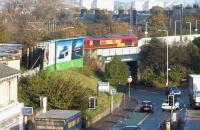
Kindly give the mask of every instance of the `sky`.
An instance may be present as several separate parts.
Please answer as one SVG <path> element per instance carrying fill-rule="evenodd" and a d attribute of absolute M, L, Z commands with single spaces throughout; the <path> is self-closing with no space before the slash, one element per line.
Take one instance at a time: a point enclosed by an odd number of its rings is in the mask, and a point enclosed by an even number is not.
<path fill-rule="evenodd" d="M 200 0 L 176 0 L 177 2 L 182 3 L 186 6 L 186 5 L 192 5 L 197 2 L 196 1 L 198 1 L 199 4 L 200 4 Z M 132 0 L 119 0 L 123 2 L 123 1 L 131 2 Z M 172 0 L 159 0 L 160 1 L 168 2 Z M 134 0 L 133 1 L 134 1 Z"/>

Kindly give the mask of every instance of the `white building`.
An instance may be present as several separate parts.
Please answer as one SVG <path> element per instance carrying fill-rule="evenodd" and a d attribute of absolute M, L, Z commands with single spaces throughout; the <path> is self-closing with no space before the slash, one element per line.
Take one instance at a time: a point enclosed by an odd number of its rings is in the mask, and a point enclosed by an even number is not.
<path fill-rule="evenodd" d="M 164 8 L 164 2 L 160 0 L 137 0 L 133 1 L 133 8 L 138 11 L 149 11 L 152 7 L 156 6 L 160 6 L 160 7 Z"/>
<path fill-rule="evenodd" d="M 80 3 L 81 8 L 92 9 L 97 9 L 104 10 L 113 11 L 114 9 L 114 0 L 81 0 Z"/>
<path fill-rule="evenodd" d="M 17 97 L 17 90 L 18 78 L 20 75 L 20 71 L 17 70 L 9 67 L 3 64 L 0 64 L 0 130 L 23 130 L 23 115 L 22 117 L 21 112 L 23 105 L 23 104 L 18 102 Z"/>

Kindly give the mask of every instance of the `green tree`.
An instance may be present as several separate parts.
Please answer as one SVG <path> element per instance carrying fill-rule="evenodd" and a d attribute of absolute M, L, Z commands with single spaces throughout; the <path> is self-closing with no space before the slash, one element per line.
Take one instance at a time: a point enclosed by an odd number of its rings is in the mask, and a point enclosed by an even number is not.
<path fill-rule="evenodd" d="M 166 43 L 162 42 L 157 39 L 153 38 L 150 42 L 150 43 L 143 46 L 142 46 L 140 54 L 140 60 L 139 58 L 140 63 L 139 68 L 140 72 L 140 76 L 142 80 L 142 83 L 147 86 L 154 86 L 158 87 L 165 86 L 166 80 L 166 60 L 167 62 L 166 55 L 166 50 L 167 48 Z M 169 68 L 172 68 L 169 72 L 169 81 L 171 85 L 178 84 L 180 83 L 181 78 L 185 78 L 191 72 L 190 65 L 191 67 L 190 58 L 191 46 L 190 44 L 183 46 L 181 46 L 175 43 L 171 44 L 173 45 L 169 45 Z"/>
<path fill-rule="evenodd" d="M 34 107 L 35 108 L 39 107 L 39 97 L 42 96 L 47 96 L 48 100 L 48 108 L 51 109 L 74 109 L 85 110 L 87 107 L 89 94 L 91 94 L 92 90 L 84 88 L 80 80 L 73 78 L 69 76 L 64 76 L 60 73 L 51 73 L 46 71 L 42 71 L 37 75 L 32 77 L 28 77 L 23 79 L 20 81 L 19 90 L 19 99 L 25 103 L 25 105 L 29 105 Z"/>
<path fill-rule="evenodd" d="M 127 79 L 130 74 L 129 67 L 126 63 L 122 62 L 120 58 L 116 57 L 114 57 L 111 62 L 106 65 L 105 71 L 106 75 L 106 79 L 111 83 L 109 84 L 115 85 L 119 83 L 123 83 L 127 82 Z"/>
<path fill-rule="evenodd" d="M 191 63 L 192 69 L 193 69 L 195 73 L 200 73 L 200 66 L 199 68 L 200 64 L 200 37 L 199 37 L 193 40 L 193 42 L 195 44 L 192 45 L 191 58 Z"/>
<path fill-rule="evenodd" d="M 150 10 L 151 14 L 151 15 L 148 20 L 149 21 L 148 26 L 149 24 L 148 29 L 149 35 L 152 37 L 157 37 L 167 35 L 162 32 L 157 31 L 160 29 L 166 29 L 166 21 L 167 19 L 165 14 L 164 13 L 164 9 L 158 6 L 156 6 L 154 7 Z"/>
<path fill-rule="evenodd" d="M 144 69 L 146 68 L 144 67 L 150 66 L 154 68 L 155 69 L 162 71 L 164 71 L 166 67 L 166 44 L 162 42 L 161 43 L 158 39 L 154 38 L 150 41 L 150 43 L 143 46 L 142 47 L 140 54 L 140 66 L 141 70 Z"/>

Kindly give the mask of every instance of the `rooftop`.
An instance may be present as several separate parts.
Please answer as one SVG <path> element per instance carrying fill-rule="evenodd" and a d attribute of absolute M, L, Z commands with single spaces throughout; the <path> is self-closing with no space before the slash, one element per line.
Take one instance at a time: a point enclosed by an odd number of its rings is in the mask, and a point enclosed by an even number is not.
<path fill-rule="evenodd" d="M 79 113 L 81 112 L 77 110 L 51 110 L 49 111 L 48 111 L 45 113 L 40 114 L 35 117 L 38 118 L 46 118 L 61 119 L 67 119 L 74 115 L 78 114 Z"/>
<path fill-rule="evenodd" d="M 14 55 L 18 55 L 19 53 L 19 51 L 18 50 L 22 48 L 22 45 L 20 44 L 0 44 L 0 56 L 5 56 Z"/>
<path fill-rule="evenodd" d="M 0 64 L 0 79 L 6 78 L 13 75 L 20 74 L 20 71 L 17 70 L 9 67 L 3 64 Z"/>

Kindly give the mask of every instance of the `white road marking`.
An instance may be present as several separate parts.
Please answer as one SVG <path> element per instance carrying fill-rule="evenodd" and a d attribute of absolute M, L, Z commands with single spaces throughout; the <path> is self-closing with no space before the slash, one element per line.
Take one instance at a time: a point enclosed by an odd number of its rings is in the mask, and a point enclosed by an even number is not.
<path fill-rule="evenodd" d="M 180 112 L 184 109 L 183 108 L 179 110 L 181 111 Z"/>
<path fill-rule="evenodd" d="M 146 115 L 137 125 L 141 125 L 151 114 L 150 113 Z"/>
<path fill-rule="evenodd" d="M 156 92 L 144 90 L 139 90 L 138 88 L 139 91 L 151 93 L 156 94 L 163 94 L 160 92 Z"/>

